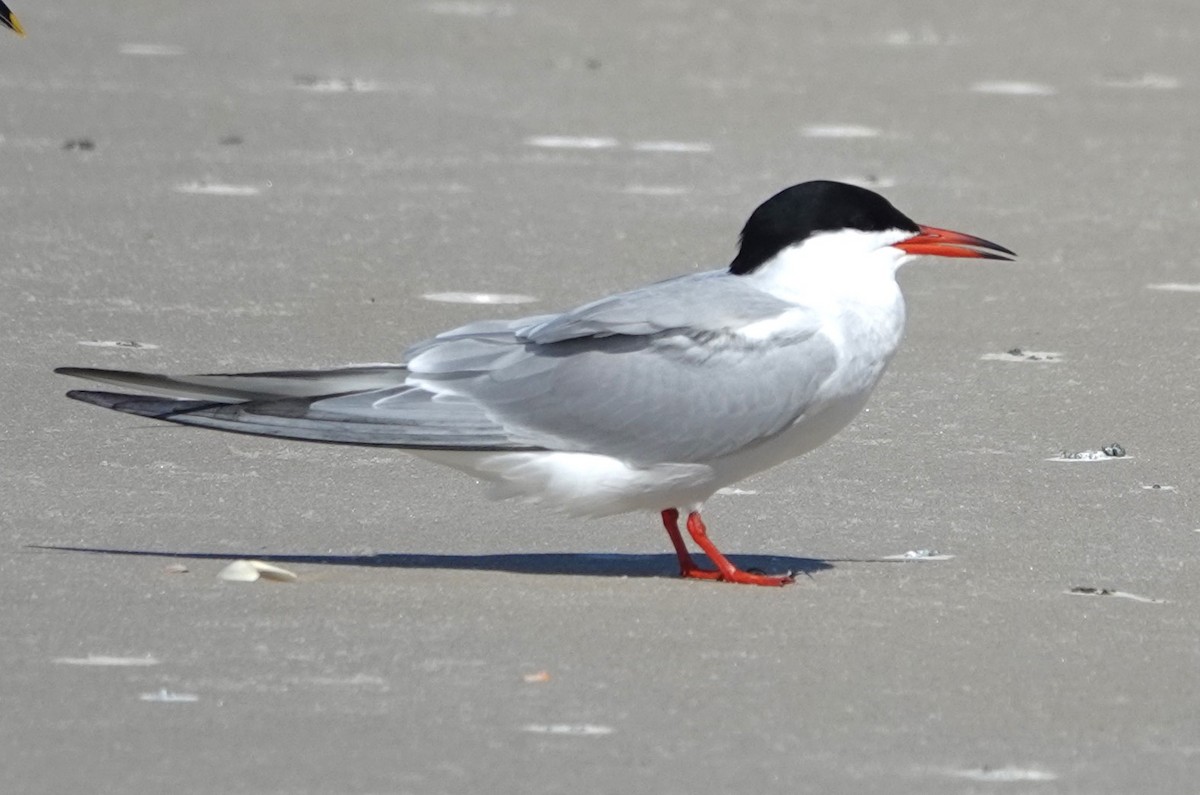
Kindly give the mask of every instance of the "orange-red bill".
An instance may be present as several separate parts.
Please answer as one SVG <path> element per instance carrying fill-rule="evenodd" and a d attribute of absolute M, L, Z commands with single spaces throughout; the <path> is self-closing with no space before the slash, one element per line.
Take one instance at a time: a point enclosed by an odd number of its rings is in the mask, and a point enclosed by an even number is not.
<path fill-rule="evenodd" d="M 945 229 L 920 225 L 920 233 L 893 245 L 909 254 L 1000 260 L 1010 260 L 1016 256 L 1015 252 L 997 244 L 976 236 Z"/>

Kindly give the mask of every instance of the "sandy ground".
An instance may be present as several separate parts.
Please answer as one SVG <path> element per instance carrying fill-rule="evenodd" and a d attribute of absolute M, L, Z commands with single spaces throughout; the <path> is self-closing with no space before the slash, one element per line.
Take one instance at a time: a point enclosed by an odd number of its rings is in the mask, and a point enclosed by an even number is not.
<path fill-rule="evenodd" d="M 0 36 L 0 338 L 5 348 L 0 429 L 0 791 L 18 793 L 663 793 L 744 791 L 897 793 L 1189 793 L 1200 775 L 1200 516 L 1196 516 L 1200 291 L 1198 202 L 1200 9 L 1181 2 L 812 3 L 432 1 L 130 3 L 65 1 L 16 5 L 29 37 Z M 66 401 L 59 364 L 186 372 L 312 366 L 394 359 L 406 343 L 471 319 L 547 311 L 670 275 L 727 263 L 745 214 L 775 190 L 812 177 L 853 179 L 881 190 L 918 221 L 978 233 L 1020 251 L 1016 264 L 922 261 L 901 274 L 911 313 L 907 342 L 864 416 L 825 448 L 714 498 L 707 514 L 716 541 L 744 564 L 805 572 L 789 589 L 752 589 L 678 580 L 655 516 L 572 522 L 531 506 L 489 503 L 471 480 L 396 453 L 283 443 L 161 426 Z M 231 559 L 266 558 L 299 574 L 297 583 L 229 583 L 216 576 Z M 1129 456 L 1090 463 L 1047 459 L 1116 442 Z M 523 304 L 471 304 L 426 298 L 443 292 L 500 294 Z M 939 559 L 894 559 L 932 549 Z"/>

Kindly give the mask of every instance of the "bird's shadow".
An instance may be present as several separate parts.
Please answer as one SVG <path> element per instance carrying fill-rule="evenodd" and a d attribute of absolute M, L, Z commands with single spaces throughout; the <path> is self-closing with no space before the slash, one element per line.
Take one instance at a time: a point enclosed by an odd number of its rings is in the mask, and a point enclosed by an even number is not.
<path fill-rule="evenodd" d="M 224 560 L 255 559 L 279 565 L 299 564 L 377 568 L 462 570 L 467 571 L 492 571 L 523 574 L 661 578 L 678 577 L 678 562 L 673 554 L 546 553 L 462 555 L 412 553 L 388 553 L 364 555 L 298 554 L 277 554 L 257 552 L 201 552 L 167 551 L 52 545 L 28 545 L 29 549 L 179 560 Z M 742 570 L 776 574 L 808 575 L 833 567 L 832 563 L 820 559 L 759 555 L 734 555 L 729 558 Z M 708 563 L 702 554 L 695 559 L 702 567 Z"/>

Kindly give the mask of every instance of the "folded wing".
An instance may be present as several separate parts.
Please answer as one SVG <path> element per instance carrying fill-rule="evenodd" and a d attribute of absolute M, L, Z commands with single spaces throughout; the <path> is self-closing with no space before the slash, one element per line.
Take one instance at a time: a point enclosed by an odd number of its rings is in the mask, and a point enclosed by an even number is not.
<path fill-rule="evenodd" d="M 177 400 L 99 392 L 71 392 L 70 397 L 121 411 L 179 423 L 237 432 L 336 443 L 450 450 L 561 450 L 604 454 L 636 464 L 708 461 L 770 439 L 807 412 L 836 364 L 834 347 L 821 333 L 818 316 L 756 290 L 737 278 L 714 272 L 664 282 L 585 306 L 561 315 L 478 323 L 452 330 L 408 350 L 402 365 L 236 375 L 170 376 L 66 368 L 60 372 L 182 396 Z M 754 323 L 776 328 L 767 339 L 740 333 Z"/>

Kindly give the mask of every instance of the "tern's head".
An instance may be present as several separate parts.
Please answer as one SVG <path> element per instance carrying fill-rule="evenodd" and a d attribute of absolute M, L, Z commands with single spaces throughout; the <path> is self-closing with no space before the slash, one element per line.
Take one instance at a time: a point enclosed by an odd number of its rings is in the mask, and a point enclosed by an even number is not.
<path fill-rule="evenodd" d="M 861 187 L 832 181 L 810 181 L 787 188 L 761 204 L 751 215 L 741 233 L 740 250 L 730 266 L 731 274 L 751 274 L 786 250 L 803 247 L 830 264 L 879 252 L 897 266 L 914 254 L 1006 260 L 1010 258 L 993 252 L 1014 253 L 1005 248 L 975 236 L 917 224 L 880 195 Z"/>

